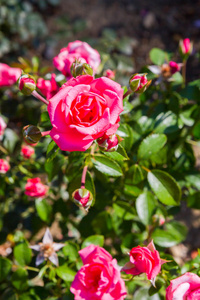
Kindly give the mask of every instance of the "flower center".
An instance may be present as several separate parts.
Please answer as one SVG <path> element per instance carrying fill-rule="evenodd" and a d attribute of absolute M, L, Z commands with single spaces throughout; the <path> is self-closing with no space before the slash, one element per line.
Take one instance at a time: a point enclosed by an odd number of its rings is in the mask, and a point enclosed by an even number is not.
<path fill-rule="evenodd" d="M 50 257 L 55 251 L 53 247 L 53 244 L 52 243 L 42 244 L 44 243 L 39 243 L 40 247 L 40 251 L 44 252 L 43 253 L 43 256 L 46 258 Z"/>

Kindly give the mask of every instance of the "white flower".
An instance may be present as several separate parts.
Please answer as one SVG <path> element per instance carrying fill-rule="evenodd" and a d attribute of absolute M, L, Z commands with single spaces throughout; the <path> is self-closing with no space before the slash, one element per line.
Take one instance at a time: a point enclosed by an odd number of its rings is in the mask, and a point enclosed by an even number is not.
<path fill-rule="evenodd" d="M 40 265 L 43 261 L 48 259 L 54 264 L 57 266 L 58 266 L 58 258 L 56 252 L 57 251 L 61 249 L 65 244 L 53 242 L 53 238 L 50 232 L 49 228 L 47 228 L 43 238 L 42 242 L 37 245 L 33 245 L 29 247 L 34 250 L 39 251 L 39 253 L 36 258 L 36 266 Z"/>

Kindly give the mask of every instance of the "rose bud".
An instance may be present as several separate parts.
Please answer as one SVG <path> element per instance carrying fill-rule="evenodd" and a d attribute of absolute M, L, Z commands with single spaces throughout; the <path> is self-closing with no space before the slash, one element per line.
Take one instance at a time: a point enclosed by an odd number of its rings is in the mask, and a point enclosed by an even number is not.
<path fill-rule="evenodd" d="M 147 89 L 151 82 L 151 80 L 148 81 L 146 77 L 146 74 L 136 74 L 132 75 L 129 81 L 129 83 L 130 87 L 133 92 L 141 94 L 142 93 Z"/>
<path fill-rule="evenodd" d="M 32 197 L 41 197 L 45 196 L 48 190 L 48 187 L 46 185 L 42 184 L 41 179 L 39 177 L 35 177 L 37 178 L 27 179 L 27 182 L 25 186 L 25 195 Z"/>
<path fill-rule="evenodd" d="M 109 69 L 108 68 L 105 72 L 105 76 L 110 79 L 114 80 L 115 78 L 115 72 Z"/>
<path fill-rule="evenodd" d="M 31 125 L 28 125 L 23 128 L 23 135 L 25 140 L 29 143 L 34 144 L 36 143 L 41 139 L 42 135 L 39 129 L 35 126 Z"/>
<path fill-rule="evenodd" d="M 23 145 L 25 146 L 22 146 L 21 151 L 21 155 L 25 158 L 27 159 L 31 157 L 35 152 L 33 148 L 27 145 Z"/>
<path fill-rule="evenodd" d="M 180 41 L 179 43 L 179 47 L 180 55 L 182 56 L 183 60 L 186 60 L 188 57 L 192 52 L 193 48 L 193 43 L 189 40 L 191 39 L 187 38 L 185 39 Z"/>
<path fill-rule="evenodd" d="M 26 75 L 22 75 L 19 79 L 18 82 L 19 86 L 19 90 L 25 95 L 31 95 L 32 93 L 36 88 L 36 83 L 34 78 L 28 74 L 24 74 Z"/>
<path fill-rule="evenodd" d="M 182 64 L 177 64 L 176 62 L 172 61 L 170 61 L 169 64 L 170 70 L 172 75 L 175 74 L 175 73 L 180 71 L 181 65 Z"/>
<path fill-rule="evenodd" d="M 2 117 L 0 115 L 0 142 L 2 140 L 5 128 L 7 127 L 7 125 Z"/>
<path fill-rule="evenodd" d="M 0 159 L 0 174 L 4 174 L 7 173 L 7 172 L 10 168 L 10 166 L 8 162 L 6 161 L 8 160 Z"/>
<path fill-rule="evenodd" d="M 100 148 L 100 150 L 110 152 L 116 151 L 118 147 L 118 142 L 119 144 L 118 137 L 114 134 L 109 136 L 105 135 L 103 137 L 98 139 L 97 142 Z"/>
<path fill-rule="evenodd" d="M 76 204 L 81 207 L 82 207 L 87 211 L 91 205 L 92 203 L 93 198 L 92 194 L 88 190 L 84 188 L 80 188 L 80 189 L 75 190 L 72 195 L 73 198 L 75 203 Z"/>
<path fill-rule="evenodd" d="M 85 63 L 81 63 L 80 61 L 75 60 L 74 64 L 73 62 L 71 68 L 71 72 L 72 76 L 76 78 L 77 76 L 84 75 L 91 75 L 92 77 L 93 73 L 93 69 L 92 68 L 89 64 Z"/>

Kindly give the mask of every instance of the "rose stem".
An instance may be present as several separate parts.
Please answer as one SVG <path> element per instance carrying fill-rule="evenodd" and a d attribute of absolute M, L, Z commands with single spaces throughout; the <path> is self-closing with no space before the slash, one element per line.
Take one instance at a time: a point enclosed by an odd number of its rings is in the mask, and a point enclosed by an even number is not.
<path fill-rule="evenodd" d="M 49 135 L 51 130 L 47 131 L 41 132 L 42 137 L 47 136 L 45 135 Z"/>
<path fill-rule="evenodd" d="M 84 166 L 82 174 L 81 183 L 81 188 L 83 188 L 84 190 L 85 186 L 85 183 L 87 170 L 88 166 L 86 166 L 88 165 Z"/>
<path fill-rule="evenodd" d="M 130 88 L 129 88 L 127 92 L 123 95 L 123 99 L 124 99 L 133 92 L 132 91 Z"/>
<path fill-rule="evenodd" d="M 43 97 L 36 91 L 34 90 L 32 93 L 33 96 L 41 101 L 47 105 L 49 104 L 49 101 L 48 101 Z"/>

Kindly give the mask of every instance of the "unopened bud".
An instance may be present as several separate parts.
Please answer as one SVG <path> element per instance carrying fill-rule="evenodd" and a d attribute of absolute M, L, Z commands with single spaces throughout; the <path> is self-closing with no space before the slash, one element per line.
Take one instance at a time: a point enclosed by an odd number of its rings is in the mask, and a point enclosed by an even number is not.
<path fill-rule="evenodd" d="M 99 146 L 102 151 L 112 152 L 117 150 L 119 141 L 118 142 L 118 138 L 116 134 L 114 134 L 109 136 L 105 135 L 103 137 L 98 139 L 97 142 Z"/>
<path fill-rule="evenodd" d="M 18 82 L 19 86 L 19 90 L 25 95 L 31 95 L 32 93 L 36 88 L 36 84 L 35 79 L 31 76 L 27 74 L 24 75 L 23 75 L 19 78 Z"/>
<path fill-rule="evenodd" d="M 109 69 L 107 69 L 104 73 L 105 76 L 110 79 L 114 80 L 115 78 L 115 72 Z"/>
<path fill-rule="evenodd" d="M 75 203 L 79 206 L 84 208 L 87 211 L 91 205 L 92 203 L 93 197 L 90 191 L 84 188 L 80 188 L 80 189 L 75 190 L 72 195 L 73 198 Z"/>
<path fill-rule="evenodd" d="M 129 83 L 130 87 L 133 92 L 141 94 L 142 93 L 147 89 L 151 82 L 151 80 L 148 81 L 146 77 L 146 74 L 136 74 L 132 75 L 129 81 Z"/>
<path fill-rule="evenodd" d="M 78 61 L 74 61 L 76 62 L 72 63 L 71 69 L 71 73 L 73 77 L 76 77 L 82 75 L 91 75 L 91 76 L 93 75 L 93 71 L 92 67 L 88 64 L 86 63 L 82 63 Z"/>
<path fill-rule="evenodd" d="M 35 144 L 36 143 L 41 139 L 42 135 L 39 129 L 35 126 L 31 125 L 28 125 L 23 128 L 23 135 L 25 140 L 29 143 Z"/>
<path fill-rule="evenodd" d="M 193 43 L 189 40 L 191 39 L 187 38 L 185 39 L 180 41 L 179 44 L 179 48 L 180 54 L 185 61 L 192 52 L 193 48 Z"/>
<path fill-rule="evenodd" d="M 166 221 L 164 216 L 160 214 L 156 214 L 152 216 L 153 223 L 156 223 L 160 226 L 162 226 L 165 222 Z"/>

